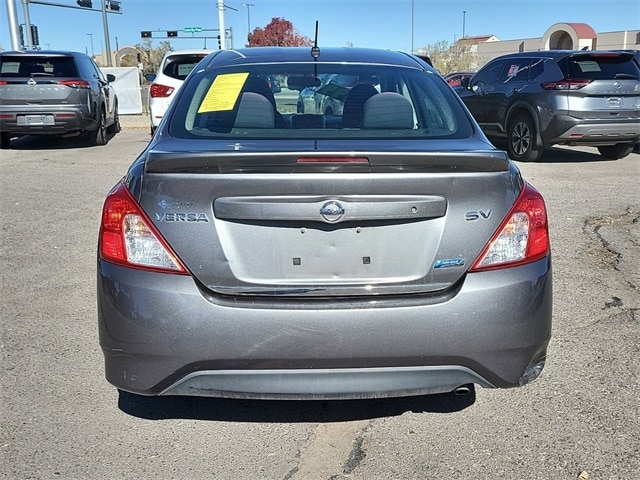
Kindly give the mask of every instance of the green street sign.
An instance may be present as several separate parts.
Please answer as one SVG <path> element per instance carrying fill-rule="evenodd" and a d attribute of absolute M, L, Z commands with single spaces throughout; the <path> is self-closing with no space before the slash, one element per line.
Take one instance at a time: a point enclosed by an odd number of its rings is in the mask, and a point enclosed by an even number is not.
<path fill-rule="evenodd" d="M 202 27 L 184 27 L 183 30 L 183 32 L 188 33 L 197 33 L 202 32 Z"/>

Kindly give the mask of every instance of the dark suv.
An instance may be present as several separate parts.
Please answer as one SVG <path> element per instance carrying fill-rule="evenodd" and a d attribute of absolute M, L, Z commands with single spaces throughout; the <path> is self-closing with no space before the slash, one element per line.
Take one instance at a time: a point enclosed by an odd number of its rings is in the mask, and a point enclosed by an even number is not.
<path fill-rule="evenodd" d="M 27 52 L 0 52 L 0 127 L 1 149 L 9 148 L 12 137 L 24 135 L 67 135 L 87 133 L 92 145 L 103 145 L 107 143 L 107 133 L 117 133 L 120 129 L 117 97 L 110 83 L 116 79 L 113 75 L 104 75 L 92 59 L 85 54 L 73 52 L 31 51 Z"/>
<path fill-rule="evenodd" d="M 509 153 L 512 159 L 522 161 L 536 161 L 546 148 L 556 144 L 595 146 L 606 158 L 617 159 L 628 155 L 640 138 L 640 69 L 631 52 L 593 51 L 542 51 L 512 54 L 499 57 L 488 63 L 458 89 L 460 96 L 487 135 L 507 139 Z"/>

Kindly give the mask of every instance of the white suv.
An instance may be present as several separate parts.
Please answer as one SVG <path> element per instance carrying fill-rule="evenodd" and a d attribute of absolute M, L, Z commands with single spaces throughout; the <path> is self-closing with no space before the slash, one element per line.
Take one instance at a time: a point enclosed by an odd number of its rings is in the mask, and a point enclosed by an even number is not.
<path fill-rule="evenodd" d="M 203 58 L 207 56 L 212 51 L 201 49 L 192 49 L 188 50 L 180 50 L 170 51 L 165 54 L 161 62 L 157 74 L 148 74 L 144 77 L 153 83 L 149 86 L 148 103 L 151 125 L 151 133 L 153 134 L 163 117 L 170 103 L 177 91 L 181 86 L 188 75 L 199 62 Z"/>

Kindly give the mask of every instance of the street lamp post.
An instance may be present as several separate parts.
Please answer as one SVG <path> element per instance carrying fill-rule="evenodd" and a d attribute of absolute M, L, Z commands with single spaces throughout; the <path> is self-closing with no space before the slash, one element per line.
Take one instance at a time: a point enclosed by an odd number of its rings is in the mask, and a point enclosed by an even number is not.
<path fill-rule="evenodd" d="M 92 33 L 87 33 L 86 35 L 90 37 L 91 45 L 91 55 L 93 59 L 95 56 L 94 50 L 93 37 L 94 34 Z"/>
<path fill-rule="evenodd" d="M 465 38 L 466 36 L 466 10 L 462 12 L 463 14 L 463 25 L 462 34 L 462 38 Z"/>
<path fill-rule="evenodd" d="M 255 6 L 255 4 L 249 3 L 242 3 L 242 7 L 246 7 L 247 9 L 247 21 L 248 25 L 247 40 L 248 42 L 250 31 L 251 33 L 250 14 L 250 8 L 251 6 Z"/>
<path fill-rule="evenodd" d="M 412 0 L 411 7 L 411 52 L 413 55 L 414 51 L 414 13 L 415 7 L 414 0 Z"/>

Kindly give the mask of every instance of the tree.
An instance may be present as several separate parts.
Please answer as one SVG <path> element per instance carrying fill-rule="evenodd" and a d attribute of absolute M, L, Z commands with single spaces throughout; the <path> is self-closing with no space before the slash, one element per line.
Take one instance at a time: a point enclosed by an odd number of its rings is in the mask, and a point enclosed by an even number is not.
<path fill-rule="evenodd" d="M 254 29 L 248 36 L 248 47 L 267 46 L 310 46 L 312 43 L 309 38 L 301 35 L 295 31 L 292 23 L 286 19 L 274 17 L 268 25 L 263 29 L 259 27 Z"/>
<path fill-rule="evenodd" d="M 471 44 L 455 43 L 452 45 L 443 40 L 426 46 L 419 49 L 416 53 L 428 55 L 431 60 L 434 67 L 443 75 L 457 71 L 473 71 L 478 69 L 478 57 Z"/>
<path fill-rule="evenodd" d="M 141 62 L 143 64 L 143 73 L 156 73 L 164 54 L 172 49 L 171 45 L 169 41 L 164 41 L 160 42 L 158 47 L 153 48 L 151 39 L 147 38 L 143 40 L 143 44 L 139 44 L 135 45 L 136 50 L 140 53 L 140 62 L 138 62 L 138 59 L 128 55 L 121 60 L 121 66 L 134 66 Z"/>

